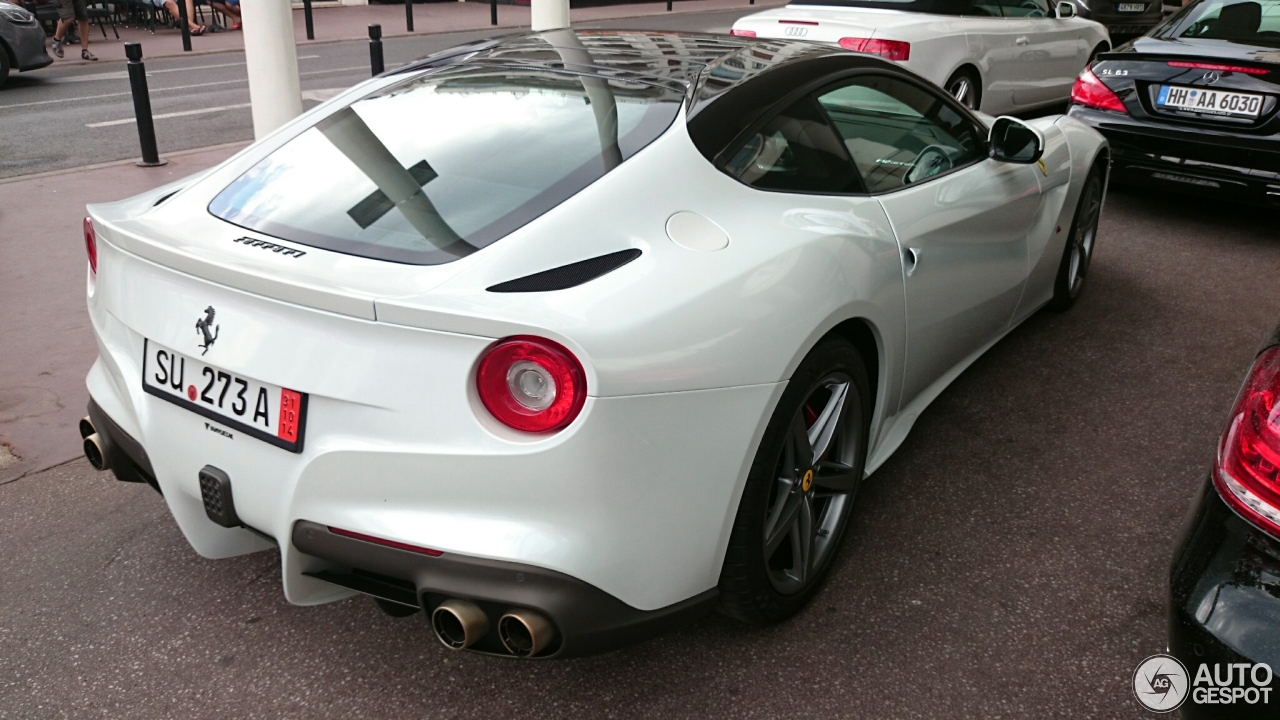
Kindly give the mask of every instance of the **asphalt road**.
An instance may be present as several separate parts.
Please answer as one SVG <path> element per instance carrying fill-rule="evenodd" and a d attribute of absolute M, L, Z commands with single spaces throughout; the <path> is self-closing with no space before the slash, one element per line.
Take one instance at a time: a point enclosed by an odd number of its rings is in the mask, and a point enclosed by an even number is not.
<path fill-rule="evenodd" d="M 1035 315 L 970 368 L 926 411 L 901 449 L 863 487 L 848 535 L 825 587 L 805 613 L 776 628 L 750 629 L 716 615 L 632 648 L 597 657 L 563 662 L 518 662 L 455 654 L 440 647 L 421 618 L 389 619 L 363 597 L 312 608 L 292 607 L 283 600 L 275 551 L 221 561 L 203 560 L 187 547 L 158 496 L 147 488 L 119 483 L 78 460 L 0 487 L 0 718 L 330 717 L 353 718 L 627 717 L 1118 718 L 1141 716 L 1127 687 L 1139 660 L 1165 648 L 1165 580 L 1175 531 L 1213 456 L 1216 437 L 1257 342 L 1279 314 L 1280 243 L 1270 212 L 1120 191 L 1109 196 L 1088 288 L 1070 313 Z"/>
<path fill-rule="evenodd" d="M 0 143 L 0 178 L 139 157 L 140 153 L 126 66 L 119 62 L 47 68 L 38 72 L 12 75 L 0 92 L 0 125 L 5 131 Z M 147 60 L 148 82 L 160 153 L 254 139 L 243 52 Z M 308 44 L 299 51 L 299 69 L 305 109 L 370 76 L 368 41 Z M 757 9 L 745 4 L 740 10 L 643 17 L 579 23 L 574 27 L 706 31 L 727 32 L 734 20 Z M 391 68 L 444 49 L 493 35 L 488 30 L 389 38 L 383 42 L 386 67 Z"/>

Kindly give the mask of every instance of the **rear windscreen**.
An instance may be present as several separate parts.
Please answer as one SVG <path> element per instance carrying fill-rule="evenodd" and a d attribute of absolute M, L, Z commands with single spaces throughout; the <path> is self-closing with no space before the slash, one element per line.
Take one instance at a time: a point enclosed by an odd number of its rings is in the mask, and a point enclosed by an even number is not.
<path fill-rule="evenodd" d="M 214 216 L 251 230 L 306 245 L 359 256 L 418 265 L 444 264 L 496 241 L 574 195 L 654 140 L 670 125 L 678 112 L 681 95 L 669 87 L 554 71 L 466 66 L 411 79 L 366 97 L 330 115 L 278 149 L 225 188 L 208 207 Z"/>
<path fill-rule="evenodd" d="M 1206 0 L 1195 6 L 1186 13 L 1173 33 L 1175 37 L 1192 39 L 1217 40 L 1249 45 L 1269 47 L 1280 47 L 1280 0 L 1236 0 Z"/>

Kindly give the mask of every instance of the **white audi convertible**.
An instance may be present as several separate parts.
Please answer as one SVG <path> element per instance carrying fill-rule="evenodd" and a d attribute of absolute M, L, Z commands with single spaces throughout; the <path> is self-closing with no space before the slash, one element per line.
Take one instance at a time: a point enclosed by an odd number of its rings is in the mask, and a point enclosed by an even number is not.
<path fill-rule="evenodd" d="M 802 0 L 793 4 L 740 18 L 731 28 L 734 35 L 762 38 L 801 38 L 874 54 L 896 62 L 946 90 L 968 107 L 991 115 L 1067 102 L 1076 77 L 1096 55 L 1111 48 L 1108 32 L 1101 24 L 1075 16 L 1074 4 L 1062 0 L 1053 8 L 1047 0 Z"/>
<path fill-rule="evenodd" d="M 1081 293 L 1095 239 L 1109 164 L 1106 141 L 1087 126 L 1061 115 L 1027 122 L 976 115 L 921 78 L 883 59 L 809 43 L 681 34 L 555 31 L 466 46 L 374 78 L 329 101 L 201 176 L 118 203 L 91 206 L 86 221 L 88 307 L 100 352 L 86 380 L 92 400 L 81 430 L 91 463 L 160 490 L 180 528 L 198 553 L 214 559 L 279 546 L 285 595 L 296 604 L 317 604 L 364 592 L 389 614 L 424 614 L 447 647 L 522 657 L 581 656 L 642 638 L 713 607 L 749 623 L 773 623 L 797 612 L 816 589 L 836 552 L 861 480 L 893 453 L 925 407 L 981 353 L 1040 308 L 1066 309 Z"/>

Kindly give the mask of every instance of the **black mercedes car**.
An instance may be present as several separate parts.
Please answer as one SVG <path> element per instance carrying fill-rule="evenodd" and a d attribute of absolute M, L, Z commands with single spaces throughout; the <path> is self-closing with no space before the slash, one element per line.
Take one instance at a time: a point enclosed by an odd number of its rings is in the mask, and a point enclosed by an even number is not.
<path fill-rule="evenodd" d="M 1280 588 L 1280 329 L 1277 325 L 1261 348 L 1239 393 L 1220 441 L 1216 461 L 1183 527 L 1171 571 L 1169 652 L 1184 664 L 1188 677 L 1182 711 L 1184 719 L 1219 718 L 1234 720 L 1280 717 Z"/>
<path fill-rule="evenodd" d="M 1277 112 L 1280 95 L 1280 0 L 1196 0 L 1142 37 L 1111 52 L 1104 53 L 1079 76 L 1073 88 L 1069 115 L 1090 125 L 1109 138 L 1113 155 L 1112 180 L 1280 207 L 1280 116 Z"/>

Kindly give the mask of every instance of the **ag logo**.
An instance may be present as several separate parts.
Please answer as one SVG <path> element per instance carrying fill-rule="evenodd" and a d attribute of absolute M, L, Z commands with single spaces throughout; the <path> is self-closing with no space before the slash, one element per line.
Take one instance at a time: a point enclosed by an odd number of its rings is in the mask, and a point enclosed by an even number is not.
<path fill-rule="evenodd" d="M 1180 707 L 1187 698 L 1189 686 L 1189 676 L 1186 669 L 1179 660 L 1169 655 L 1159 654 L 1146 658 L 1135 671 L 1132 682 L 1135 696 L 1142 706 L 1153 712 L 1160 713 L 1170 712 Z"/>

